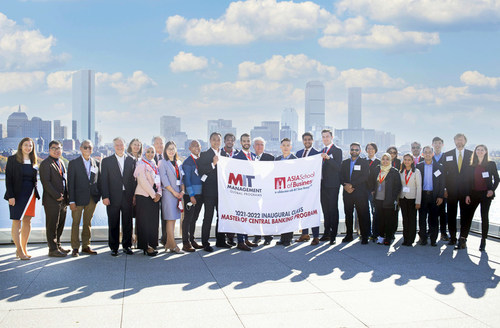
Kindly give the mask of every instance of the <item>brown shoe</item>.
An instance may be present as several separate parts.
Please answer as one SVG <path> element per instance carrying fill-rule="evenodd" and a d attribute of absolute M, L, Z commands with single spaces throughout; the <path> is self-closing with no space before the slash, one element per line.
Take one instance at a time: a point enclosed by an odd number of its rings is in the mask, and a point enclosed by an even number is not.
<path fill-rule="evenodd" d="M 258 245 L 249 241 L 250 240 L 246 240 L 245 243 L 247 246 L 252 247 L 257 247 Z"/>
<path fill-rule="evenodd" d="M 244 243 L 238 243 L 237 248 L 238 249 L 245 251 L 251 251 L 251 248 L 249 247 Z"/>
<path fill-rule="evenodd" d="M 82 249 L 82 253 L 85 253 L 91 255 L 97 255 L 97 252 L 93 250 L 89 247 Z"/>
<path fill-rule="evenodd" d="M 64 249 L 63 247 L 59 246 L 58 245 L 58 249 L 59 251 L 67 254 L 71 252 L 71 250 L 69 249 Z"/>
<path fill-rule="evenodd" d="M 312 240 L 310 245 L 313 246 L 318 245 L 320 241 L 319 238 L 313 238 L 313 240 Z"/>
<path fill-rule="evenodd" d="M 48 256 L 51 257 L 63 257 L 67 256 L 67 253 L 59 251 L 57 248 L 56 250 L 50 251 L 49 250 Z"/>
<path fill-rule="evenodd" d="M 202 246 L 198 244 L 197 243 L 196 241 L 192 241 L 191 244 L 191 246 L 195 249 L 203 249 L 203 246 Z"/>
<path fill-rule="evenodd" d="M 298 242 L 302 242 L 309 241 L 310 239 L 310 238 L 309 234 L 302 234 L 299 238 L 294 241 Z"/>
<path fill-rule="evenodd" d="M 73 249 L 72 252 L 71 256 L 72 255 L 74 257 L 78 257 L 79 255 L 79 250 L 77 249 Z"/>
<path fill-rule="evenodd" d="M 183 251 L 190 252 L 195 252 L 195 250 L 193 247 L 192 248 L 190 243 L 184 243 L 182 249 Z"/>

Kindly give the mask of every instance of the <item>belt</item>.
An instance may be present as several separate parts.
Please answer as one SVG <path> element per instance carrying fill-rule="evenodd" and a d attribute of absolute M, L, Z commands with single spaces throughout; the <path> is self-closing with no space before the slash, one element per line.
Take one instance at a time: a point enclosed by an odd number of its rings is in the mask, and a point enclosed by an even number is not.
<path fill-rule="evenodd" d="M 432 189 L 431 191 L 424 190 L 423 193 L 427 195 L 432 195 L 433 193 Z"/>

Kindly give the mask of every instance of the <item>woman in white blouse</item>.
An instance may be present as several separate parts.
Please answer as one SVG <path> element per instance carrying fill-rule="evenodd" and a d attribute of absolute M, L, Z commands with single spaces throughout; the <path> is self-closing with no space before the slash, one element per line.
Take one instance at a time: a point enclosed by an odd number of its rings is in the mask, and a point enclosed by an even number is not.
<path fill-rule="evenodd" d="M 420 208 L 422 192 L 422 180 L 420 171 L 415 166 L 412 154 L 406 153 L 403 157 L 403 165 L 401 165 L 400 175 L 401 177 L 402 188 L 399 199 L 399 203 L 403 219 L 403 241 L 402 245 L 407 246 L 412 246 L 416 236 L 417 212 Z"/>

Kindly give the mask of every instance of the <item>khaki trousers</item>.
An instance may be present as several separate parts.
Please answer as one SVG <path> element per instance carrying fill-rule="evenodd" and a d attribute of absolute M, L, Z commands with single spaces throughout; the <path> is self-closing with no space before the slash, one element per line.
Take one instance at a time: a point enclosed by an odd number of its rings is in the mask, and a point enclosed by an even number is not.
<path fill-rule="evenodd" d="M 89 204 L 85 206 L 77 206 L 76 210 L 72 211 L 72 218 L 71 245 L 72 249 L 79 249 L 80 245 L 79 230 L 80 222 L 83 214 L 82 244 L 82 249 L 88 248 L 90 246 L 91 230 L 91 221 L 95 210 L 96 204 L 91 197 Z"/>

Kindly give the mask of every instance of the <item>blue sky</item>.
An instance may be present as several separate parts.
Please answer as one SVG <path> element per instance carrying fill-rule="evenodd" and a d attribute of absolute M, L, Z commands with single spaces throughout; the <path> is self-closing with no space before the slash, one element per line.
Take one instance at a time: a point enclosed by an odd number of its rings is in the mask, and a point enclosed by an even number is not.
<path fill-rule="evenodd" d="M 284 107 L 294 107 L 299 114 L 299 124 L 303 129 L 304 89 L 308 80 L 321 80 L 326 88 L 326 122 L 335 128 L 347 128 L 347 87 L 363 86 L 363 127 L 395 132 L 398 145 L 415 139 L 427 144 L 436 135 L 442 136 L 449 147 L 456 132 L 465 132 L 471 143 L 485 143 L 492 148 L 500 148 L 498 133 L 500 94 L 500 1 L 360 0 L 282 2 L 274 0 L 236 1 L 155 1 L 1 0 L 0 13 L 0 122 L 5 124 L 7 116 L 20 104 L 29 115 L 51 120 L 60 119 L 69 127 L 71 118 L 71 71 L 87 68 L 95 70 L 97 75 L 96 104 L 97 128 L 108 142 L 117 134 L 127 138 L 138 137 L 146 141 L 159 132 L 159 115 L 181 116 L 183 128 L 190 138 L 206 138 L 206 119 L 231 118 L 239 133 L 246 132 L 263 120 L 279 120 Z"/>

